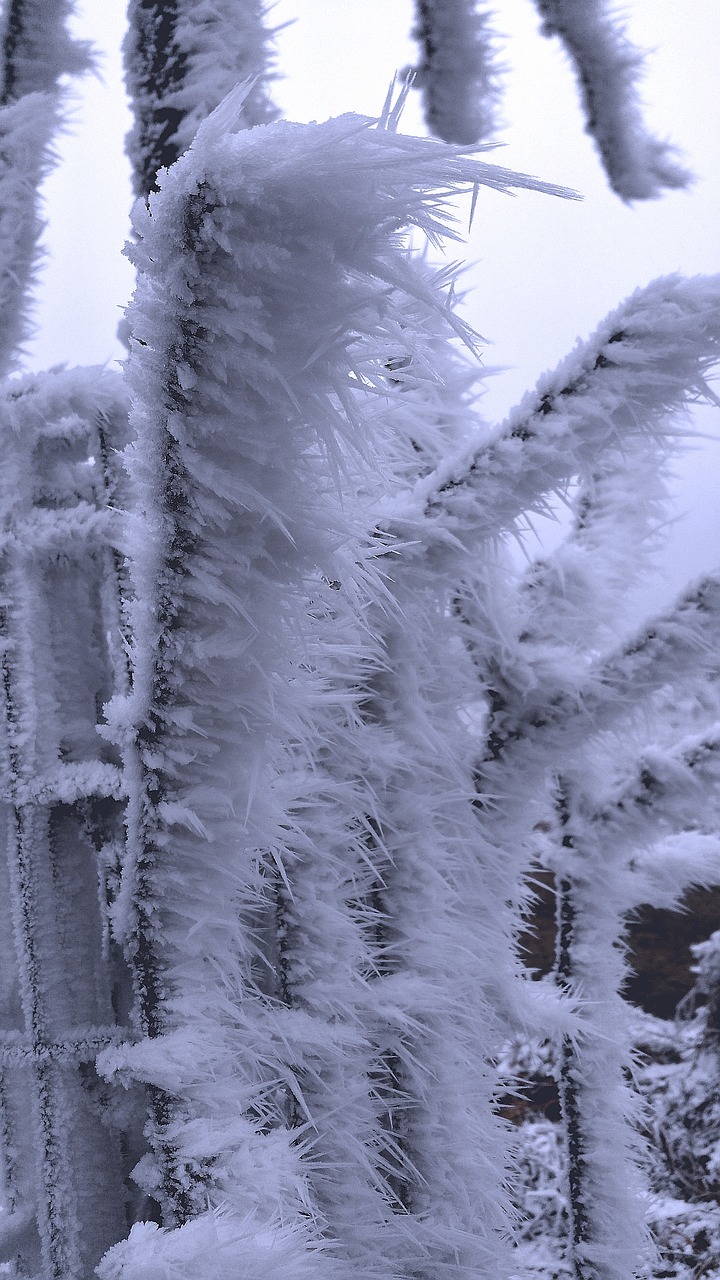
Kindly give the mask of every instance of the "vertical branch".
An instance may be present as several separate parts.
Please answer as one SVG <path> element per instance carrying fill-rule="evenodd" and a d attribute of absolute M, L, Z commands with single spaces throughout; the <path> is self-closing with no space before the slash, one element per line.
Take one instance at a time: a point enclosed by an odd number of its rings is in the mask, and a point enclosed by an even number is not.
<path fill-rule="evenodd" d="M 577 1280 L 595 1280 L 595 1270 L 588 1270 L 583 1261 L 584 1248 L 592 1239 L 586 1199 L 588 1192 L 588 1172 L 580 1102 L 581 1069 L 577 1048 L 571 1037 L 565 1035 L 560 1046 L 558 1086 L 567 1147 L 570 1233 L 570 1255 Z M 573 881 L 567 872 L 557 879 L 555 975 L 557 983 L 564 994 L 570 997 L 575 993 L 577 980 L 575 952 L 577 944 L 577 910 L 573 894 Z M 556 803 L 561 833 L 561 844 L 572 865 L 576 849 L 571 827 L 570 802 L 567 781 L 559 777 L 557 784 Z"/>
<path fill-rule="evenodd" d="M 98 370 L 30 377 L 7 386 L 0 414 L 6 459 L 2 497 L 3 542 L 2 691 L 5 711 L 3 781 L 9 839 L 5 851 L 18 981 L 6 1008 L 3 1035 L 8 1137 L 24 1128 L 22 1167 L 9 1170 L 19 1227 L 25 1214 L 37 1220 L 43 1272 L 60 1280 L 80 1280 L 127 1227 L 119 1128 L 107 1128 L 114 1111 L 112 1096 L 102 1089 L 92 1064 L 98 1050 L 119 1035 L 112 1006 L 112 987 L 122 974 L 108 969 L 105 933 L 106 848 L 121 841 L 123 788 L 116 757 L 96 731 L 102 704 L 113 691 L 102 599 L 108 552 L 113 543 L 113 517 L 104 507 L 104 484 L 97 477 L 97 420 L 102 416 L 116 432 L 127 410 L 116 380 Z M 38 1237 L 22 1229 L 16 1246 L 25 1266 L 35 1266 Z M 27 1177 L 28 1160 L 35 1171 L 33 1188 Z"/>
<path fill-rule="evenodd" d="M 605 838 L 593 818 L 593 811 L 567 776 L 557 778 L 555 798 L 561 838 L 555 869 L 558 887 L 558 915 L 556 979 L 563 993 L 579 1003 L 579 1020 L 575 1038 L 565 1037 L 561 1046 L 559 1087 L 568 1157 L 568 1181 L 571 1236 L 568 1249 L 577 1280 L 622 1280 L 638 1265 L 649 1244 L 641 1203 L 644 1188 L 640 1168 L 642 1146 L 636 1127 L 639 1103 L 626 1079 L 633 1059 L 628 1009 L 620 994 L 625 975 L 624 944 L 626 917 L 635 900 L 625 843 Z"/>
<path fill-rule="evenodd" d="M 37 268 L 42 221 L 39 214 L 39 186 L 53 163 L 52 140 L 61 120 L 63 95 L 59 86 L 60 76 L 84 71 L 90 62 L 85 45 L 70 39 L 64 23 L 72 7 L 66 0 L 9 0 L 0 21 L 0 376 L 10 371 L 17 360 L 28 332 L 29 291 Z"/>
<path fill-rule="evenodd" d="M 413 33 L 421 48 L 422 58 L 415 72 L 414 86 L 422 90 L 426 124 L 433 134 L 448 142 L 466 144 L 488 141 L 494 132 L 498 73 L 495 56 L 494 40 L 488 15 L 478 10 L 476 0 L 416 0 L 416 23 Z"/>

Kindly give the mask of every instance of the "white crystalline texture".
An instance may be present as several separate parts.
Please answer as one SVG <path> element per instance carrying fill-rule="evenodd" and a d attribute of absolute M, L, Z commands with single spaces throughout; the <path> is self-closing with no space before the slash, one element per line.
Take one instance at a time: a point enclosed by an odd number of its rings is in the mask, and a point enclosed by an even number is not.
<path fill-rule="evenodd" d="M 494 41 L 487 14 L 479 12 L 475 0 L 416 0 L 416 23 L 413 34 L 421 47 L 421 60 L 415 71 L 414 87 L 422 90 L 426 124 L 433 134 L 450 143 L 470 144 L 489 140 L 494 130 L 494 107 L 497 94 Z"/>
<path fill-rule="evenodd" d="M 647 134 L 643 123 L 637 86 L 640 78 L 643 58 L 627 39 L 606 0 L 535 0 L 545 34 L 559 36 L 573 65 L 582 96 L 588 131 L 593 137 L 612 188 L 625 202 L 656 197 L 666 188 L 678 188 L 688 185 L 689 175 L 676 160 L 673 147 Z"/>
<path fill-rule="evenodd" d="M 195 1280 L 200 1276 L 205 1280 L 289 1280 L 341 1280 L 344 1274 L 333 1260 L 331 1251 L 309 1248 L 294 1231 L 279 1221 L 270 1224 L 258 1223 L 249 1218 L 240 1223 L 229 1213 L 209 1212 L 174 1232 L 160 1229 L 153 1223 L 138 1223 L 132 1229 L 128 1239 L 109 1250 L 97 1272 L 100 1280 Z"/>

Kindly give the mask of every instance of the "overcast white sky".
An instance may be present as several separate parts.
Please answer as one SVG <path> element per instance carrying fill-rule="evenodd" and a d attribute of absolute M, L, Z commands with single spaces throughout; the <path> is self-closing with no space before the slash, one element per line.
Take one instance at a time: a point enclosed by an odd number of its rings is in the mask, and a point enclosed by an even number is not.
<path fill-rule="evenodd" d="M 572 75 L 556 42 L 542 39 L 531 0 L 496 0 L 497 28 L 504 38 L 502 57 L 507 69 L 499 163 L 576 188 L 584 202 L 566 202 L 526 192 L 511 200 L 492 192 L 482 193 L 467 252 L 474 265 L 467 277 L 469 319 L 490 343 L 483 363 L 510 367 L 506 373 L 490 380 L 484 403 L 489 420 L 498 421 L 543 370 L 550 367 L 633 289 L 660 274 L 712 272 L 720 270 L 720 96 L 717 91 L 717 63 L 720 50 L 720 5 L 717 0 L 630 0 L 625 7 L 630 35 L 639 46 L 650 51 L 644 85 L 648 124 L 678 145 L 697 178 L 693 189 L 628 209 L 608 190 L 590 141 L 584 133 Z M 121 141 L 128 126 L 120 85 L 119 47 L 124 25 L 124 5 L 110 0 L 81 0 L 78 28 L 103 50 L 102 81 L 89 77 L 78 96 L 74 133 L 62 142 L 63 165 L 47 184 L 50 258 L 41 283 L 37 338 L 28 353 L 28 367 L 104 362 L 121 354 L 113 334 L 132 285 L 130 267 L 119 255 L 127 232 L 128 182 Z M 291 23 L 278 35 L 280 78 L 274 95 L 286 115 L 301 121 L 353 110 L 376 115 L 393 72 L 413 61 L 411 0 L 279 0 L 272 13 L 274 23 Z M 713 443 L 683 463 L 678 502 L 688 513 L 673 531 L 666 561 L 665 595 L 679 588 L 687 576 L 720 563 L 720 448 Z M 408 133 L 421 130 L 419 105 L 415 94 L 403 124 Z M 702 414 L 702 427 L 720 437 L 720 412 Z"/>

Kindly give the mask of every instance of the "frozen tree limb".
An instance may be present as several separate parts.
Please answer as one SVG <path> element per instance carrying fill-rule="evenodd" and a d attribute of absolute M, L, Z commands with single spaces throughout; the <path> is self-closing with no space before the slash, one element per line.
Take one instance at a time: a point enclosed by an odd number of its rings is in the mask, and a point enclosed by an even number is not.
<path fill-rule="evenodd" d="M 169 167 L 188 147 L 202 121 L 239 82 L 247 85 L 242 117 L 245 127 L 267 123 L 277 115 L 268 95 L 267 82 L 271 77 L 272 57 L 269 45 L 272 35 L 263 24 L 265 8 L 260 0 L 153 0 L 132 0 L 129 10 L 129 25 L 124 47 L 127 84 L 136 122 L 127 140 L 136 194 L 145 197 L 155 188 L 158 170 Z"/>
<path fill-rule="evenodd" d="M 415 70 L 413 85 L 422 91 L 426 124 L 432 133 L 447 142 L 465 144 L 488 141 L 494 132 L 497 71 L 494 45 L 489 16 L 478 9 L 476 0 L 416 0 L 416 24 L 412 34 L 421 47 L 421 60 Z"/>
<path fill-rule="evenodd" d="M 81 73 L 90 65 L 87 46 L 70 38 L 64 24 L 73 7 L 67 0 L 9 0 L 0 21 L 0 375 L 10 371 L 28 334 L 29 291 L 38 265 L 38 245 L 43 226 L 38 209 L 38 188 L 54 162 L 51 143 L 61 121 L 63 93 L 58 85 L 61 75 Z"/>
<path fill-rule="evenodd" d="M 643 58 L 627 39 L 610 9 L 608 0 L 534 0 L 543 22 L 543 34 L 559 36 L 573 64 L 582 96 L 588 131 L 595 142 L 612 189 L 626 202 L 657 197 L 666 188 L 681 188 L 688 185 L 690 175 L 677 162 L 673 148 L 649 135 L 644 128 L 637 92 Z"/>

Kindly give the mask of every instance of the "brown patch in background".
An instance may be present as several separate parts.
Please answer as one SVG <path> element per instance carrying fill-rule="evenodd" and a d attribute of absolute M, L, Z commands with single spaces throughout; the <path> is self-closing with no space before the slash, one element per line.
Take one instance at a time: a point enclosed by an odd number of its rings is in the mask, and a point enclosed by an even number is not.
<path fill-rule="evenodd" d="M 644 908 L 638 912 L 628 931 L 629 959 L 633 972 L 625 988 L 626 997 L 647 1012 L 661 1018 L 672 1019 L 677 1004 L 693 985 L 691 945 L 705 940 L 720 927 L 720 889 L 697 890 L 687 893 L 683 912 Z M 537 899 L 526 928 L 519 940 L 527 965 L 540 976 L 551 971 L 554 959 L 555 935 L 555 894 L 553 873 L 537 868 L 532 877 Z"/>

